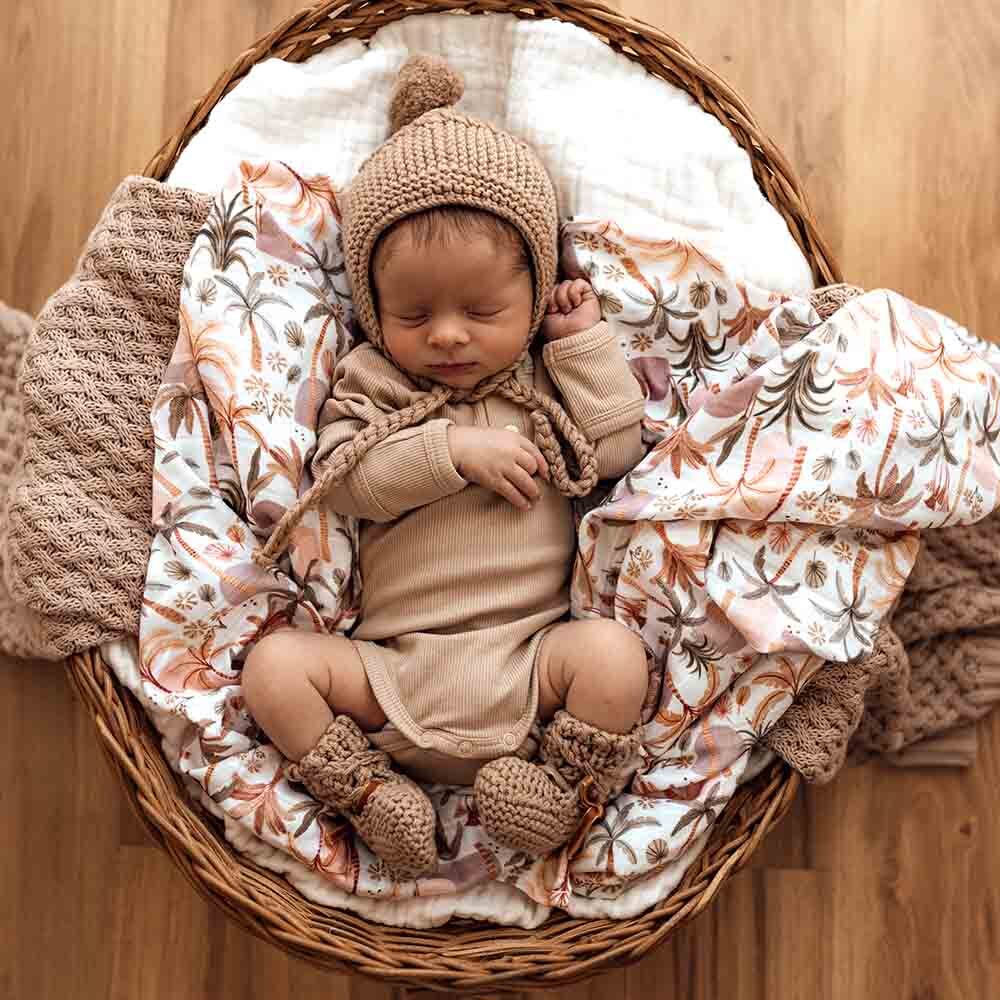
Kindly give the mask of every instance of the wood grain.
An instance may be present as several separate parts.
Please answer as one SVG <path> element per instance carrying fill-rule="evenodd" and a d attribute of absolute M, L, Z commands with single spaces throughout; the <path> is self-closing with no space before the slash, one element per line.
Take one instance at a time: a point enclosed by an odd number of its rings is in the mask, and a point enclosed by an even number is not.
<path fill-rule="evenodd" d="M 705 0 L 701 4 L 623 0 L 616 7 L 672 33 L 737 88 L 804 180 L 814 211 L 848 278 L 869 287 L 889 286 L 954 317 L 982 335 L 996 337 L 994 303 L 1000 290 L 1000 9 L 994 0 L 965 0 L 947 7 L 934 0 Z M 1000 718 L 981 724 L 979 760 L 969 772 L 900 771 L 874 766 L 844 772 L 830 787 L 808 789 L 747 871 L 733 879 L 712 909 L 639 964 L 547 995 L 562 998 L 684 996 L 693 1000 L 864 1000 L 869 997 L 980 998 L 1000 993 L 1000 804 Z M 247 1000 L 396 1000 L 427 995 L 316 970 L 247 935 L 202 899 L 147 840 L 100 756 L 91 722 L 73 701 L 60 669 L 49 663 L 0 662 L 0 754 L 8 766 L 0 797 L 0 998 Z M 300 5 L 300 0 L 87 0 L 6 0 L 0 7 L 0 92 L 6 97 L 6 134 L 0 146 L 0 186 L 8 206 L 5 236 L 0 242 L 0 299 L 34 312 L 69 274 L 82 243 L 120 177 L 139 170 L 190 105 L 247 45 Z"/>

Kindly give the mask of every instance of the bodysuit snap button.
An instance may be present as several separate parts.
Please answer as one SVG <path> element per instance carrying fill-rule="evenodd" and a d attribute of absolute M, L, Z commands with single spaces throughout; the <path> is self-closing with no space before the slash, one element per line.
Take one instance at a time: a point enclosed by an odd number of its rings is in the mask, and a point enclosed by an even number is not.
<path fill-rule="evenodd" d="M 429 733 L 425 732 L 420 735 L 418 741 L 420 746 L 426 749 L 431 747 L 433 743 L 433 738 Z"/>
<path fill-rule="evenodd" d="M 516 739 L 513 733 L 508 732 L 504 734 L 503 739 L 504 744 L 509 748 L 514 748 L 516 745 Z"/>
<path fill-rule="evenodd" d="M 460 753 L 467 756 L 471 754 L 473 748 L 471 743 L 467 740 L 460 741 L 459 747 Z"/>

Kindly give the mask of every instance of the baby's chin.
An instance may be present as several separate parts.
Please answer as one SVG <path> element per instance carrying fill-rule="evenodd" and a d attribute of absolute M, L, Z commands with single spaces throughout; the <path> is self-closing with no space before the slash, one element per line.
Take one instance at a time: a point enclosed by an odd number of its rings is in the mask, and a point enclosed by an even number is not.
<path fill-rule="evenodd" d="M 502 369 L 492 369 L 487 366 L 478 366 L 468 371 L 452 374 L 446 372 L 432 371 L 428 373 L 428 377 L 433 381 L 452 388 L 472 388 Z"/>

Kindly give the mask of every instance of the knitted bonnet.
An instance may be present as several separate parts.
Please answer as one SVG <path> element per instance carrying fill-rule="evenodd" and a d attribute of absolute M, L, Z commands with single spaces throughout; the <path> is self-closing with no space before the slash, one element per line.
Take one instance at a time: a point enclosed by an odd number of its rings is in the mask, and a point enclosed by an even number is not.
<path fill-rule="evenodd" d="M 356 316 L 370 342 L 381 350 L 386 349 L 371 289 L 371 260 L 380 237 L 400 219 L 440 206 L 458 206 L 486 211 L 512 224 L 521 234 L 531 254 L 535 279 L 534 304 L 529 341 L 542 323 L 556 275 L 558 222 L 555 192 L 543 164 L 527 144 L 485 122 L 452 109 L 464 91 L 463 79 L 441 59 L 425 55 L 410 56 L 399 72 L 390 105 L 390 138 L 360 166 L 343 202 L 342 228 L 345 260 Z"/>
<path fill-rule="evenodd" d="M 470 389 L 450 387 L 413 374 L 409 377 L 426 393 L 406 408 L 386 414 L 333 452 L 313 486 L 281 518 L 264 548 L 253 556 L 260 565 L 271 565 L 305 512 L 317 503 L 329 488 L 343 481 L 370 448 L 394 433 L 424 420 L 447 402 L 475 402 L 496 392 L 524 406 L 534 423 L 536 443 L 549 463 L 553 484 L 566 497 L 586 496 L 597 482 L 597 468 L 592 445 L 556 400 L 519 382 L 514 376 L 546 314 L 557 271 L 558 219 L 554 188 L 542 163 L 527 144 L 487 123 L 452 109 L 464 91 L 463 79 L 437 56 L 415 55 L 406 60 L 399 73 L 390 104 L 391 137 L 363 162 L 342 200 L 342 230 L 345 260 L 356 316 L 370 343 L 385 354 L 386 350 L 371 287 L 371 261 L 380 236 L 401 219 L 439 206 L 454 205 L 490 212 L 516 227 L 533 258 L 534 302 L 531 325 L 519 356 L 505 369 L 486 378 Z M 573 452 L 580 475 L 572 479 L 555 429 Z"/>

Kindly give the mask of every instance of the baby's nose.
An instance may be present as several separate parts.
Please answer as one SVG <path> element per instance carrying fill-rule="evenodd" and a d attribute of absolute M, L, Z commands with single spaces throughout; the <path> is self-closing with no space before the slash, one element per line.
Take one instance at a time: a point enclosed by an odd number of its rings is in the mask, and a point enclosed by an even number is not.
<path fill-rule="evenodd" d="M 436 347 L 447 347 L 467 343 L 469 338 L 460 324 L 452 320 L 444 320 L 433 323 L 428 338 L 429 343 Z"/>

